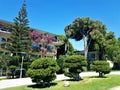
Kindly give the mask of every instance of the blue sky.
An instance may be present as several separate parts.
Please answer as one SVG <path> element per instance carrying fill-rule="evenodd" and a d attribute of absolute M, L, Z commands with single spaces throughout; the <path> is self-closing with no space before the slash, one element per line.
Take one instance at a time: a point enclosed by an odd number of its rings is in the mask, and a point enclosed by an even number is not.
<path fill-rule="evenodd" d="M 26 0 L 28 16 L 29 21 L 29 25 L 30 27 L 42 30 L 56 34 L 65 34 L 64 31 L 65 26 L 71 23 L 75 18 L 82 17 L 89 17 L 94 20 L 98 20 L 102 22 L 107 26 L 107 32 L 111 31 L 115 32 L 116 37 L 119 37 L 120 35 L 119 28 L 120 30 L 120 0 Z M 13 19 L 18 16 L 18 12 L 20 9 L 23 2 L 23 0 L 0 0 L 0 19 L 1 19 L 13 22 Z M 75 49 L 82 50 L 83 48 L 83 41 L 78 42 L 73 40 L 71 40 L 72 43 Z"/>

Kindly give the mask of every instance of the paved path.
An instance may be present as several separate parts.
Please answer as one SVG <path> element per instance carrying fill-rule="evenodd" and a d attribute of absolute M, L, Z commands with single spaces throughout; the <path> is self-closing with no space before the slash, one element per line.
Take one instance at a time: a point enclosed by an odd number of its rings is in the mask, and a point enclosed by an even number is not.
<path fill-rule="evenodd" d="M 20 79 L 16 79 L 2 80 L 0 82 L 0 90 L 2 90 L 4 88 L 14 87 L 24 85 L 28 85 L 33 84 L 30 78 L 24 78 Z M 81 77 L 88 76 L 98 76 L 98 73 L 94 72 L 84 72 L 80 74 Z M 70 79 L 62 74 L 61 75 L 57 75 L 56 80 L 59 80 Z M 120 75 L 120 72 L 112 72 L 109 74 L 114 75 Z M 120 90 L 120 89 L 118 86 L 119 89 L 114 88 L 110 90 Z"/>
<path fill-rule="evenodd" d="M 120 90 L 120 86 L 116 86 L 118 87 L 111 88 L 110 90 Z"/>
<path fill-rule="evenodd" d="M 18 86 L 25 85 L 33 84 L 30 78 L 24 78 L 20 79 L 16 79 L 2 80 L 0 82 L 0 90 L 2 90 L 4 88 L 14 87 Z"/>

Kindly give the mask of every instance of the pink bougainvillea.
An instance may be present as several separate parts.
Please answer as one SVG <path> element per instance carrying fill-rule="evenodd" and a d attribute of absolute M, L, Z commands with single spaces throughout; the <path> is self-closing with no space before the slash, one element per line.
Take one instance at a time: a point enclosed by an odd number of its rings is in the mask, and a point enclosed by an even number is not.
<path fill-rule="evenodd" d="M 30 32 L 30 35 L 33 41 L 37 43 L 41 43 L 42 45 L 42 47 L 40 48 L 42 55 L 45 55 L 47 51 L 47 49 L 45 47 L 46 45 L 55 41 L 56 41 L 55 37 L 51 35 L 45 34 L 47 33 L 43 34 L 37 32 L 37 31 L 34 31 Z"/>
<path fill-rule="evenodd" d="M 38 33 L 37 31 L 33 31 L 29 33 L 31 34 L 30 35 L 33 41 L 38 43 L 39 42 L 40 42 L 42 38 L 42 34 Z"/>
<path fill-rule="evenodd" d="M 51 42 L 56 41 L 55 37 L 49 35 L 45 35 L 45 39 L 47 43 L 53 43 Z"/>
<path fill-rule="evenodd" d="M 51 35 L 38 33 L 37 31 L 32 31 L 30 34 L 30 35 L 32 38 L 32 40 L 38 43 L 40 42 L 43 43 L 41 42 L 47 43 L 51 43 L 55 41 L 56 41 L 55 37 Z"/>

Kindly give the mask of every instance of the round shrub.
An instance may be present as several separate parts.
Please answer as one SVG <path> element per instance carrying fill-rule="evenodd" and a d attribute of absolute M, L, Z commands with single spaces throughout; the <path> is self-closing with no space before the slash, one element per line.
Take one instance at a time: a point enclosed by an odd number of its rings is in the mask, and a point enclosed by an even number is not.
<path fill-rule="evenodd" d="M 48 84 L 53 80 L 56 78 L 56 73 L 55 75 L 56 72 L 59 68 L 56 62 L 57 61 L 51 58 L 40 58 L 32 62 L 31 66 L 30 64 L 30 69 L 28 69 L 27 74 L 27 75 L 31 77 L 33 82 L 36 82 L 38 84 L 45 83 L 43 84 Z"/>
<path fill-rule="evenodd" d="M 65 73 L 64 74 L 69 77 L 74 79 L 75 80 L 79 81 L 81 79 L 79 75 L 83 70 L 84 72 L 84 69 L 83 69 L 87 64 L 86 60 L 85 60 L 84 56 L 80 55 L 70 55 L 72 56 L 67 56 L 65 59 L 64 66 L 66 69 Z"/>
<path fill-rule="evenodd" d="M 110 73 L 110 66 L 108 62 L 107 61 L 103 61 L 97 60 L 98 61 L 94 61 L 92 66 L 92 70 L 93 70 L 99 73 L 99 77 L 103 77 L 105 73 L 106 74 Z"/>
<path fill-rule="evenodd" d="M 63 67 L 64 63 L 65 57 L 64 55 L 60 55 L 59 57 L 60 58 L 56 60 L 59 67 L 60 67 L 59 71 L 57 71 L 57 74 L 63 74 L 64 72 L 64 65 Z"/>

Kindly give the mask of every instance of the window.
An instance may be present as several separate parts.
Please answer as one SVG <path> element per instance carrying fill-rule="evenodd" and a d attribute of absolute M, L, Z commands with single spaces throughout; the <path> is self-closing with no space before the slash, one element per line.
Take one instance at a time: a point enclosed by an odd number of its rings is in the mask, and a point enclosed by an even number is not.
<path fill-rule="evenodd" d="M 0 36 L 0 41 L 1 43 L 2 39 Z"/>
<path fill-rule="evenodd" d="M 94 60 L 95 58 L 95 53 L 89 53 L 89 58 L 88 56 L 89 60 Z"/>
<path fill-rule="evenodd" d="M 54 46 L 49 46 L 51 45 L 47 46 L 47 48 L 48 52 L 52 52 L 54 48 Z"/>
<path fill-rule="evenodd" d="M 32 45 L 33 49 L 35 52 L 39 52 L 40 50 L 41 45 L 40 45 L 37 43 L 34 42 L 30 45 Z"/>
<path fill-rule="evenodd" d="M 2 40 L 3 42 L 8 40 L 5 38 L 1 38 L 1 42 Z"/>

